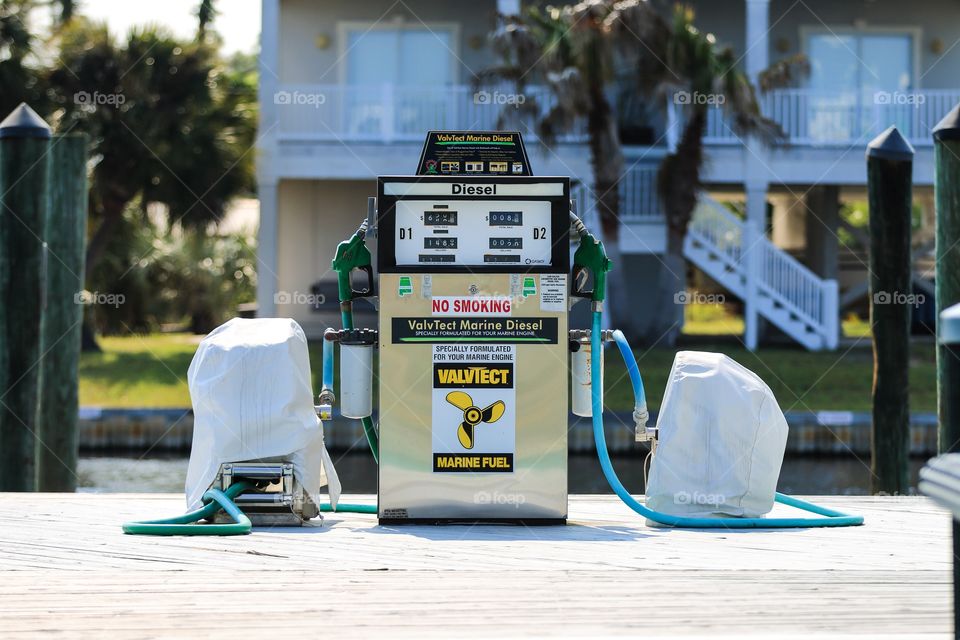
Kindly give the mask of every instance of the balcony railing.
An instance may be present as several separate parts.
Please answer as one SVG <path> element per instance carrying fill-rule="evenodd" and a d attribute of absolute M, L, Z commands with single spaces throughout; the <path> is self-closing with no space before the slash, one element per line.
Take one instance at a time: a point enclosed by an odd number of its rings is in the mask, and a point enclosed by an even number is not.
<path fill-rule="evenodd" d="M 760 106 L 765 115 L 779 124 L 787 136 L 785 144 L 821 147 L 865 144 L 892 124 L 896 125 L 902 134 L 915 146 L 932 146 L 931 130 L 960 100 L 960 90 L 929 90 L 909 92 L 824 92 L 805 89 L 785 89 L 771 91 L 760 96 Z M 709 145 L 733 145 L 742 143 L 741 135 L 735 131 L 720 106 L 709 108 L 705 141 Z M 682 124 L 686 106 L 669 103 L 670 121 Z"/>
<path fill-rule="evenodd" d="M 656 184 L 658 164 L 636 165 L 629 167 L 617 185 L 620 197 L 620 208 L 619 217 L 623 223 L 663 222 L 663 210 L 657 192 Z M 577 211 L 589 228 L 599 229 L 599 214 L 595 197 L 600 196 L 581 182 L 571 189 L 571 196 L 576 202 Z"/>
<path fill-rule="evenodd" d="M 520 130 L 528 138 L 533 138 L 531 121 L 521 121 L 517 104 L 535 101 L 542 111 L 552 105 L 550 90 L 544 87 L 529 87 L 521 94 L 511 93 L 509 89 L 486 89 L 478 91 L 466 85 L 443 86 L 409 86 L 387 84 L 376 86 L 330 84 L 326 85 L 281 85 L 273 96 L 278 122 L 278 137 L 289 139 L 325 141 L 359 141 L 382 142 L 422 141 L 427 130 L 490 130 L 498 128 L 498 121 L 505 114 L 504 126 Z M 560 140 L 575 141 L 583 139 L 583 129 L 579 126 Z"/>
<path fill-rule="evenodd" d="M 365 86 L 330 84 L 326 85 L 281 85 L 273 97 L 280 138 L 323 141 L 366 141 L 375 142 L 422 141 L 425 131 L 433 129 L 464 130 L 499 129 L 498 121 L 506 114 L 502 127 L 519 129 L 528 138 L 533 138 L 532 122 L 520 120 L 520 110 L 513 111 L 513 106 L 522 101 L 535 101 L 542 111 L 554 104 L 548 87 L 531 86 L 522 94 L 512 94 L 507 88 L 476 91 L 470 86 L 411 86 L 395 85 Z M 760 96 L 761 111 L 781 126 L 787 136 L 783 143 L 792 145 L 822 147 L 864 144 L 893 123 L 914 146 L 931 146 L 931 130 L 960 100 L 960 89 L 905 92 L 820 92 L 807 89 L 772 90 Z M 709 145 L 734 145 L 743 143 L 721 107 L 710 107 L 705 142 Z M 667 104 L 667 143 L 678 138 L 687 105 Z M 585 127 L 581 124 L 560 140 L 567 142 L 585 141 Z"/>

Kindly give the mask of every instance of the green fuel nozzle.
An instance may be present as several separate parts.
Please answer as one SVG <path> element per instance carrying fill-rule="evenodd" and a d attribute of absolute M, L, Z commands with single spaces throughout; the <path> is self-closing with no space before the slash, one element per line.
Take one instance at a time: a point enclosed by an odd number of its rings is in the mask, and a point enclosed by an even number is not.
<path fill-rule="evenodd" d="M 349 240 L 341 242 L 338 246 L 330 267 L 338 274 L 338 295 L 341 303 L 348 302 L 359 297 L 367 297 L 373 295 L 373 278 L 371 254 L 365 243 L 366 220 Z M 352 273 L 357 270 L 367 273 L 367 287 L 354 290 L 352 282 Z"/>
<path fill-rule="evenodd" d="M 584 298 L 589 298 L 595 303 L 602 303 L 605 297 L 606 274 L 612 267 L 612 263 L 607 257 L 603 243 L 591 234 L 587 233 L 581 235 L 579 245 L 574 255 L 572 273 L 572 295 Z M 590 274 L 593 276 L 593 289 L 586 289 Z"/>

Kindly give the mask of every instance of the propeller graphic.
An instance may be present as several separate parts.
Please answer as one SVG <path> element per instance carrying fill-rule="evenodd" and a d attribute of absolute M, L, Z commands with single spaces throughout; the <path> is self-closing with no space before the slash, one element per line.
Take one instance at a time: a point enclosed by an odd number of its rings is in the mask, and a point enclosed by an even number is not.
<path fill-rule="evenodd" d="M 482 409 L 474 405 L 470 395 L 461 391 L 452 391 L 446 397 L 447 401 L 463 411 L 463 420 L 458 429 L 457 433 L 460 444 L 466 449 L 472 449 L 474 445 L 474 427 L 480 423 L 493 423 L 500 419 L 505 411 L 505 403 L 499 400 Z"/>

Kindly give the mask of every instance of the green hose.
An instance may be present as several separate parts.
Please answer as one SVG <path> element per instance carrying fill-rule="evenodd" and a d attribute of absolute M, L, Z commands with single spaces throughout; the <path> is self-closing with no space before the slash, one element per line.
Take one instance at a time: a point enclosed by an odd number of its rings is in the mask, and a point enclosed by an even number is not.
<path fill-rule="evenodd" d="M 250 520 L 236 505 L 233 501 L 239 494 L 255 488 L 253 484 L 246 482 L 239 482 L 232 485 L 225 491 L 210 489 L 204 493 L 202 499 L 205 504 L 202 508 L 177 516 L 165 519 L 139 522 L 129 522 L 122 525 L 125 534 L 166 536 L 181 535 L 241 535 L 250 533 L 252 525 Z M 198 524 L 202 520 L 209 520 L 222 508 L 235 522 L 226 524 Z"/>
<path fill-rule="evenodd" d="M 344 512 L 352 513 L 377 514 L 378 510 L 376 505 L 342 504 L 338 504 L 337 508 L 334 510 L 330 504 L 320 504 L 318 507 L 320 512 L 335 512 L 339 513 Z"/>

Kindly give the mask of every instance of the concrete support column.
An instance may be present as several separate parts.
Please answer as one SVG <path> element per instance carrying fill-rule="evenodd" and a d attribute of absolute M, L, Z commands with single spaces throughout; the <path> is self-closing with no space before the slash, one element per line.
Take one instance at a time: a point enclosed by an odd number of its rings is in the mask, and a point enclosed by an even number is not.
<path fill-rule="evenodd" d="M 260 220 L 258 233 L 257 264 L 258 285 L 257 290 L 258 317 L 272 317 L 276 314 L 275 296 L 278 284 L 277 272 L 278 234 L 278 184 L 274 164 L 277 160 L 277 137 L 279 126 L 279 115 L 276 95 L 280 88 L 280 0 L 261 0 L 262 18 L 259 63 L 259 121 L 257 145 L 259 157 L 258 162 L 258 192 L 260 203 Z"/>
<path fill-rule="evenodd" d="M 804 250 L 806 233 L 805 228 L 806 210 L 799 198 L 790 194 L 786 194 L 770 198 L 772 205 L 771 240 L 777 247 L 789 251 Z"/>
<path fill-rule="evenodd" d="M 745 280 L 744 313 L 745 328 L 744 341 L 747 348 L 752 351 L 757 348 L 761 329 L 758 308 L 757 286 L 761 276 L 760 243 L 765 234 L 767 184 L 763 182 L 746 184 L 746 219 L 743 231 L 743 250 L 742 259 L 745 266 Z"/>
<path fill-rule="evenodd" d="M 839 187 L 835 185 L 818 185 L 808 191 L 805 198 L 806 210 L 805 234 L 806 238 L 806 257 L 809 268 L 820 277 L 826 279 L 837 279 L 838 271 L 838 233 L 840 204 L 839 199 Z"/>
<path fill-rule="evenodd" d="M 259 132 L 261 139 L 260 145 L 264 145 L 264 137 L 272 141 L 276 133 L 278 118 L 277 105 L 275 97 L 280 85 L 280 62 L 279 53 L 280 27 L 280 0 L 262 0 L 262 22 L 260 39 L 259 70 Z"/>
<path fill-rule="evenodd" d="M 746 0 L 746 38 L 745 69 L 750 80 L 756 84 L 759 74 L 769 66 L 769 10 L 770 0 Z"/>
<path fill-rule="evenodd" d="M 278 185 L 276 181 L 259 181 L 258 186 L 260 205 L 260 220 L 258 234 L 257 259 L 257 291 L 258 317 L 273 317 L 276 312 L 275 296 L 278 286 Z"/>

